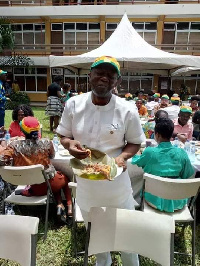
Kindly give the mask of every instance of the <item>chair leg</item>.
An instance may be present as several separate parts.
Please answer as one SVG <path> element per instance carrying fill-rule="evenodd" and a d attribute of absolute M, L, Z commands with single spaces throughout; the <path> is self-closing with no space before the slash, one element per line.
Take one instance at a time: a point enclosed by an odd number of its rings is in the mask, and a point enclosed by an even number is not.
<path fill-rule="evenodd" d="M 37 239 L 37 234 L 35 235 L 31 235 L 31 266 L 36 266 L 36 253 Z"/>
<path fill-rule="evenodd" d="M 47 196 L 46 208 L 45 221 L 45 227 L 44 238 L 44 242 L 46 240 L 47 236 L 48 224 L 48 220 L 49 208 L 50 194 L 48 189 Z"/>
<path fill-rule="evenodd" d="M 196 219 L 194 219 L 194 221 L 192 223 L 192 266 L 195 266 L 195 240 L 196 226 Z"/>
<path fill-rule="evenodd" d="M 88 250 L 90 238 L 91 223 L 90 221 L 88 224 L 86 239 L 85 249 L 84 262 L 84 266 L 87 266 L 88 264 Z"/>
<path fill-rule="evenodd" d="M 170 266 L 173 266 L 174 264 L 174 234 L 171 234 L 171 238 L 170 249 Z"/>
<path fill-rule="evenodd" d="M 77 235 L 76 237 L 77 229 L 77 224 L 75 220 L 73 222 L 73 232 L 74 246 L 74 253 L 75 259 L 77 256 Z"/>

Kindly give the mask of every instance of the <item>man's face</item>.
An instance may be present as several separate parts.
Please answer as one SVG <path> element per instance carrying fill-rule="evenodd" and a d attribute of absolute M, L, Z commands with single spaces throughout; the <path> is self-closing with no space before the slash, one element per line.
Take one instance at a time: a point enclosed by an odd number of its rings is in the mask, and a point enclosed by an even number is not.
<path fill-rule="evenodd" d="M 89 74 L 91 87 L 93 93 L 97 96 L 101 98 L 104 98 L 110 95 L 111 95 L 112 91 L 119 83 L 117 71 L 115 69 L 111 64 L 109 64 L 103 63 L 105 64 L 100 64 L 100 65 L 92 69 L 90 75 Z"/>
<path fill-rule="evenodd" d="M 188 122 L 190 118 L 191 114 L 189 113 L 184 112 L 180 112 L 178 116 L 179 117 L 179 121 L 182 125 L 186 125 Z"/>
<path fill-rule="evenodd" d="M 161 101 L 161 107 L 167 107 L 169 102 L 169 100 L 164 98 L 162 98 Z"/>
<path fill-rule="evenodd" d="M 142 105 L 142 101 L 141 100 L 137 100 L 136 103 L 137 108 L 140 109 Z"/>
<path fill-rule="evenodd" d="M 5 82 L 7 77 L 7 75 L 5 74 L 1 74 L 0 76 L 0 80 L 3 82 Z"/>

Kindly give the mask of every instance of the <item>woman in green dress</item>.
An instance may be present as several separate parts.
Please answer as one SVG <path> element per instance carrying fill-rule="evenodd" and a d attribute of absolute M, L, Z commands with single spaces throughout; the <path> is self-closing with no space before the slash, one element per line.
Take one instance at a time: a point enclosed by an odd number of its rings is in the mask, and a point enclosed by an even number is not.
<path fill-rule="evenodd" d="M 156 147 L 150 147 L 146 148 L 141 156 L 135 155 L 132 159 L 132 164 L 136 164 L 138 166 L 143 168 L 144 172 L 158 176 L 162 177 L 184 179 L 190 178 L 194 174 L 194 170 L 187 154 L 183 149 L 176 147 L 171 144 L 170 140 L 172 136 L 174 128 L 173 122 L 169 119 L 161 119 L 155 126 L 155 139 L 159 145 Z M 177 200 L 168 200 L 160 198 L 149 193 L 145 192 L 144 197 L 147 203 L 153 207 L 161 211 L 169 212 L 173 212 L 182 209 L 187 203 L 187 199 Z"/>

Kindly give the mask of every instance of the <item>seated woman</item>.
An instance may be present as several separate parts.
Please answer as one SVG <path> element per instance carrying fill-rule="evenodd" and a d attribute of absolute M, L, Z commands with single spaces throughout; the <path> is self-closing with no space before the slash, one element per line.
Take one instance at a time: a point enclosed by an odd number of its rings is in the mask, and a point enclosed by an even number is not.
<path fill-rule="evenodd" d="M 183 149 L 176 147 L 172 146 L 170 140 L 172 136 L 174 128 L 173 122 L 169 119 L 162 119 L 155 125 L 155 138 L 158 143 L 158 147 L 150 147 L 146 148 L 141 156 L 137 156 L 137 155 L 132 158 L 132 164 L 136 164 L 138 166 L 143 168 L 144 172 L 158 176 L 172 178 L 185 179 L 189 178 L 194 174 L 194 170 L 191 164 L 187 154 Z M 168 200 L 160 198 L 149 193 L 145 192 L 144 197 L 147 203 L 151 206 L 161 211 L 169 212 L 173 212 L 177 210 L 182 209 L 187 203 L 187 199 L 179 200 Z"/>
<path fill-rule="evenodd" d="M 57 214 L 62 221 L 66 219 L 65 209 L 62 201 L 61 194 L 61 190 L 63 190 L 65 197 L 67 201 L 68 215 L 72 216 L 72 206 L 71 195 L 70 190 L 68 186 L 68 178 L 60 172 L 57 172 L 54 167 L 50 162 L 50 159 L 54 157 L 55 153 L 52 142 L 47 139 L 39 139 L 38 136 L 40 125 L 39 121 L 34 117 L 29 116 L 24 118 L 20 123 L 21 130 L 25 133 L 25 140 L 16 140 L 12 141 L 10 145 L 2 152 L 3 158 L 5 162 L 12 159 L 14 166 L 26 166 L 38 164 L 42 164 L 44 167 L 52 189 L 54 195 L 57 202 Z M 29 187 L 22 191 L 22 195 L 27 196 L 41 196 L 47 194 L 47 186 L 45 182 L 41 184 L 36 184 Z"/>
<path fill-rule="evenodd" d="M 11 137 L 23 137 L 25 136 L 23 132 L 21 131 L 20 124 L 19 124 L 21 120 L 25 117 L 30 116 L 34 116 L 34 114 L 30 106 L 26 105 L 19 105 L 13 110 L 12 115 L 13 122 L 10 124 L 9 131 Z"/>
<path fill-rule="evenodd" d="M 158 123 L 161 118 L 168 118 L 168 113 L 166 111 L 162 110 L 158 110 L 155 115 L 154 119 L 151 119 L 144 124 L 143 126 L 143 130 L 145 135 L 147 139 L 154 139 L 154 132 L 155 124 Z"/>

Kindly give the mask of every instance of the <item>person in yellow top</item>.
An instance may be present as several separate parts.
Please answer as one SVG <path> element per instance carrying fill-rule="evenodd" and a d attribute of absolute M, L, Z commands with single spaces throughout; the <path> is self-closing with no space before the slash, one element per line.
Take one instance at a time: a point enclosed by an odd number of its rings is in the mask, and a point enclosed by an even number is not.
<path fill-rule="evenodd" d="M 13 92 L 19 92 L 20 90 L 19 84 L 18 84 L 17 80 L 14 80 L 12 84 L 12 88 Z"/>

